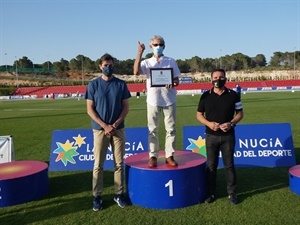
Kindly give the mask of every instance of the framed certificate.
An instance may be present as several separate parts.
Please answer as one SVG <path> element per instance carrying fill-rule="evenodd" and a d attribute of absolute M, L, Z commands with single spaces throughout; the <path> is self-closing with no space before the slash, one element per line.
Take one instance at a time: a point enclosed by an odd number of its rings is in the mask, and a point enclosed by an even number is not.
<path fill-rule="evenodd" d="M 150 71 L 150 73 L 151 87 L 163 87 L 169 84 L 173 85 L 173 69 L 171 68 L 151 68 Z"/>

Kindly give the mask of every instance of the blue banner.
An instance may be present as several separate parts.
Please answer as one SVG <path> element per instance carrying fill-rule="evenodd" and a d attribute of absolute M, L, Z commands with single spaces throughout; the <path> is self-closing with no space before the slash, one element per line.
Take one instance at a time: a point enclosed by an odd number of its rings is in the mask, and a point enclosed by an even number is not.
<path fill-rule="evenodd" d="M 293 143 L 291 128 L 289 123 L 281 123 L 279 124 L 243 124 L 235 126 L 236 136 L 236 146 L 234 155 L 235 159 L 235 165 L 238 167 L 288 167 L 296 165 L 296 160 Z M 184 150 L 198 153 L 206 156 L 205 137 L 205 126 L 183 126 Z M 219 155 L 219 166 L 220 168 L 224 167 L 221 154 Z"/>
<path fill-rule="evenodd" d="M 93 152 L 93 134 L 91 129 L 76 129 L 74 130 L 54 130 L 52 136 L 52 141 L 50 155 L 50 160 L 49 171 L 60 171 L 83 170 L 92 170 L 93 168 L 94 157 Z M 148 129 L 145 127 L 141 128 L 125 128 L 126 138 L 125 150 L 125 154 L 124 158 L 134 154 L 148 151 Z M 105 170 L 111 170 L 114 168 L 113 163 L 113 154 L 111 150 L 111 146 L 108 147 L 107 153 L 105 162 L 104 167 Z"/>

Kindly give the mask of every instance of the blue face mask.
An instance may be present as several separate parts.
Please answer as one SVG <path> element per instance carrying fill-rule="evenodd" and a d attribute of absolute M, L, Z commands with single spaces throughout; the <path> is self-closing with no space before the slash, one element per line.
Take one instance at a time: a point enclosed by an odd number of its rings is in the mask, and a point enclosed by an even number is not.
<path fill-rule="evenodd" d="M 162 55 L 164 48 L 163 46 L 155 46 L 157 47 L 153 46 L 152 49 L 153 47 L 153 54 L 158 55 Z"/>
<path fill-rule="evenodd" d="M 113 74 L 114 68 L 111 64 L 110 66 L 107 66 L 103 67 L 102 71 L 105 76 L 109 77 Z"/>

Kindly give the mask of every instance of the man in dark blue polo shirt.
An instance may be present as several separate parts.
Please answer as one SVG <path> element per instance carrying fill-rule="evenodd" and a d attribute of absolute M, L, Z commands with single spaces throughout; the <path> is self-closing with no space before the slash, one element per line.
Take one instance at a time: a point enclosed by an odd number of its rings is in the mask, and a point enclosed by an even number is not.
<path fill-rule="evenodd" d="M 87 87 L 85 98 L 86 97 L 87 113 L 91 118 L 92 129 L 93 131 L 94 146 L 93 150 L 94 154 L 94 161 L 92 185 L 93 201 L 93 210 L 97 211 L 102 209 L 102 198 L 104 182 L 104 173 L 103 169 L 107 150 L 110 144 L 112 149 L 114 164 L 114 188 L 115 194 L 114 201 L 123 209 L 127 204 L 123 195 L 124 189 L 124 164 L 125 144 L 126 138 L 124 121 L 129 111 L 129 99 L 131 96 L 125 81 L 115 77 L 113 73 L 114 69 L 114 57 L 106 53 L 99 59 L 99 67 L 102 71 L 102 75 L 99 77 L 90 81 Z"/>
<path fill-rule="evenodd" d="M 241 101 L 239 95 L 233 90 L 225 87 L 226 79 L 226 72 L 222 69 L 217 69 L 211 73 L 211 79 L 213 86 L 213 88 L 203 93 L 198 104 L 197 119 L 206 126 L 206 139 L 205 137 L 207 156 L 207 164 L 206 177 L 207 191 L 205 203 L 211 203 L 215 201 L 216 183 L 216 179 L 219 156 L 219 152 L 221 151 L 225 170 L 227 185 L 227 191 L 229 195 L 229 200 L 231 204 L 237 204 L 238 200 L 236 194 L 236 175 L 234 163 L 235 136 L 235 132 L 234 128 L 239 121 L 243 118 L 243 110 Z"/>

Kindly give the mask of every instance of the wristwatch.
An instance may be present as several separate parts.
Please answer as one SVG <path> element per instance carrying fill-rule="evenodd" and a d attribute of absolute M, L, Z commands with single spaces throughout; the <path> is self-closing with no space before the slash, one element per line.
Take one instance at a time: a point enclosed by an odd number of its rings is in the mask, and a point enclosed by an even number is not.
<path fill-rule="evenodd" d="M 230 123 L 231 127 L 235 127 L 237 125 L 231 122 Z"/>

